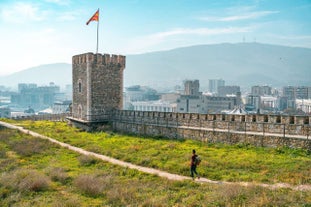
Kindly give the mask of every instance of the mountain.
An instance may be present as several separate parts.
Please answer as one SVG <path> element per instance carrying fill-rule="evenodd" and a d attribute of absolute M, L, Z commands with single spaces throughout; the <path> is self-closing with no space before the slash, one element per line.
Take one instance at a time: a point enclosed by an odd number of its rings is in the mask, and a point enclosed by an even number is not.
<path fill-rule="evenodd" d="M 243 43 L 235 44 L 223 43 L 225 44 L 205 45 L 201 45 L 182 48 L 178 48 L 173 50 L 136 55 L 127 55 L 127 66 L 125 70 L 125 83 L 130 85 L 139 83 L 165 85 L 170 84 L 180 84 L 183 79 L 200 79 L 200 85 L 204 88 L 208 88 L 208 79 L 216 79 L 221 78 L 225 80 L 227 85 L 240 85 L 246 87 L 257 84 L 266 84 L 274 86 L 297 85 L 311 85 L 311 49 L 280 46 L 255 43 Z"/>
<path fill-rule="evenodd" d="M 225 44 L 205 45 L 200 45 L 174 49 L 172 50 L 133 55 L 127 55 L 126 66 L 124 73 L 124 86 L 137 85 L 146 85 L 158 88 L 171 88 L 176 85 L 181 85 L 183 80 L 188 79 L 196 79 L 200 80 L 201 90 L 207 89 L 209 79 L 216 79 L 221 78 L 225 80 L 227 85 L 239 85 L 243 87 L 266 84 L 276 87 L 291 85 L 311 85 L 311 49 L 254 43 L 241 43 L 235 44 L 223 43 Z M 64 63 L 58 63 L 56 64 L 44 65 L 21 71 L 5 77 L 0 77 L 0 85 L 16 85 L 20 82 L 31 83 L 36 83 L 40 85 L 47 85 L 50 81 L 62 86 L 71 83 L 71 65 Z"/>

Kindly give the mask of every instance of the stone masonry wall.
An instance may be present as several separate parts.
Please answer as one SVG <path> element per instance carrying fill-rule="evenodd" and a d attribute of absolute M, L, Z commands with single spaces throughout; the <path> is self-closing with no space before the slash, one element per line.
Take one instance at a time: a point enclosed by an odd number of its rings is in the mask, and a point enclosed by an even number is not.
<path fill-rule="evenodd" d="M 285 146 L 297 148 L 306 148 L 311 150 L 311 141 L 310 137 L 311 133 L 310 116 L 290 116 L 260 115 L 237 115 L 211 114 L 197 114 L 181 113 L 159 112 L 123 111 L 115 111 L 113 117 L 113 129 L 118 131 L 140 135 L 161 136 L 176 139 L 182 138 L 200 140 L 206 142 L 219 142 L 231 144 L 242 143 L 248 143 L 257 146 L 271 146 L 269 147 Z"/>
<path fill-rule="evenodd" d="M 123 92 L 123 71 L 125 67 L 125 56 L 117 55 L 85 53 L 87 54 L 83 54 L 74 56 L 72 61 L 73 73 L 73 98 L 72 117 L 74 118 L 83 120 L 88 122 L 92 122 L 109 118 L 109 114 L 113 110 L 122 108 Z M 82 88 L 78 91 L 81 83 Z"/>

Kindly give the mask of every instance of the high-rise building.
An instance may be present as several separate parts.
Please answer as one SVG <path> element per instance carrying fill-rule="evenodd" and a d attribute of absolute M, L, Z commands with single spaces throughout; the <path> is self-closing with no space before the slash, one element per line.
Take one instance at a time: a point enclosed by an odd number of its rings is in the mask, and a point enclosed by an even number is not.
<path fill-rule="evenodd" d="M 269 86 L 252 86 L 251 90 L 251 94 L 256 96 L 257 94 L 257 96 L 270 95 L 272 94 L 272 88 Z"/>
<path fill-rule="evenodd" d="M 225 86 L 225 81 L 221 79 L 209 79 L 209 92 L 216 93 L 217 93 L 218 87 L 223 86 Z"/>
<path fill-rule="evenodd" d="M 234 95 L 240 92 L 240 86 L 219 86 L 218 89 L 218 96 L 223 96 L 230 95 L 234 94 Z"/>
<path fill-rule="evenodd" d="M 49 86 L 39 86 L 38 88 L 36 84 L 28 84 L 20 83 L 22 84 L 18 84 L 18 88 L 19 92 L 15 94 L 11 95 L 11 103 L 18 106 L 19 107 L 25 108 L 26 107 L 30 107 L 34 109 L 39 110 L 43 109 L 52 105 L 56 99 L 56 95 L 60 93 L 60 87 L 51 82 Z"/>
<path fill-rule="evenodd" d="M 283 96 L 288 97 L 289 100 L 300 99 L 311 99 L 311 87 L 305 86 L 286 86 L 288 87 L 283 87 Z"/>

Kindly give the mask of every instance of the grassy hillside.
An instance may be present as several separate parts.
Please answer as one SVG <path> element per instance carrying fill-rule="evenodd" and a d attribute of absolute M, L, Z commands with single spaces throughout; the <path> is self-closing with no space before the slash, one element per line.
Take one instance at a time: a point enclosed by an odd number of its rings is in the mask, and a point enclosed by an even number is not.
<path fill-rule="evenodd" d="M 171 181 L 154 176 L 141 173 L 137 171 L 112 165 L 108 163 L 74 153 L 43 140 L 37 139 L 12 130 L 0 128 L 0 206 L 142 206 L 283 206 L 307 206 L 311 204 L 311 192 L 301 192 L 288 189 L 277 189 L 271 190 L 260 187 L 243 187 L 239 185 L 213 184 L 200 184 L 190 181 Z M 203 158 L 199 171 L 204 177 L 225 180 L 244 180 L 258 182 L 286 182 L 296 184 L 311 184 L 310 167 L 311 157 L 305 151 L 286 149 L 267 149 L 242 146 L 209 145 L 194 141 L 141 138 L 101 132 L 97 133 L 88 133 L 69 127 L 65 123 L 53 122 L 33 122 L 25 121 L 18 124 L 73 145 L 135 163 L 146 166 L 150 166 L 185 175 L 189 175 L 189 157 L 191 151 L 194 147 Z"/>

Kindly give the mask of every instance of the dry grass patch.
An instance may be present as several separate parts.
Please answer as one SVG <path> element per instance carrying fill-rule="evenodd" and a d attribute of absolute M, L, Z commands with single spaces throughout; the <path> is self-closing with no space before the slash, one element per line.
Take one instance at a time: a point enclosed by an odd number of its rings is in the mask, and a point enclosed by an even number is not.
<path fill-rule="evenodd" d="M 11 142 L 10 144 L 13 150 L 17 153 L 22 156 L 30 156 L 34 154 L 41 153 L 42 153 L 49 148 L 49 146 L 48 141 L 37 138 L 32 138 L 28 139 L 24 139 L 20 141 Z"/>
<path fill-rule="evenodd" d="M 95 157 L 94 156 L 80 155 L 78 158 L 78 160 L 81 166 L 88 166 L 96 164 L 99 160 Z"/>
<path fill-rule="evenodd" d="M 51 177 L 52 181 L 61 182 L 59 183 L 65 184 L 70 180 L 70 176 L 69 176 L 64 168 L 55 167 L 51 167 L 53 168 L 48 169 L 48 175 Z"/>
<path fill-rule="evenodd" d="M 48 177 L 41 173 L 37 171 L 33 170 L 28 170 L 22 169 L 20 170 L 16 170 L 12 172 L 4 173 L 0 178 L 0 184 L 6 187 L 6 188 L 16 190 L 20 192 L 24 192 L 35 191 L 35 192 L 39 191 L 43 191 L 48 189 L 50 184 L 50 180 Z"/>
<path fill-rule="evenodd" d="M 111 177 L 109 176 L 101 176 L 94 174 L 83 174 L 85 175 L 81 175 L 74 179 L 73 183 L 75 187 L 81 191 L 83 193 L 89 196 L 96 197 L 102 195 L 103 195 L 104 191 L 110 188 L 111 188 L 112 184 Z"/>

